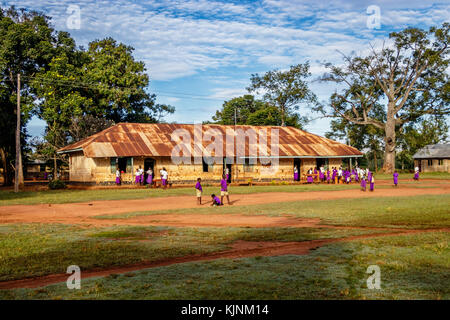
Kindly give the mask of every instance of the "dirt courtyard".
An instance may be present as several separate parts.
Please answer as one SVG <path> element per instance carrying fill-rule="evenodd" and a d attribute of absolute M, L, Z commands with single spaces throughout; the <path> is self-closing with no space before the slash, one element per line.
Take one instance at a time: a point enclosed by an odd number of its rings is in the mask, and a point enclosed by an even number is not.
<path fill-rule="evenodd" d="M 52 204 L 20 205 L 0 206 L 0 224 L 19 223 L 48 223 L 87 224 L 93 226 L 117 225 L 121 224 L 132 225 L 198 226 L 245 226 L 256 227 L 287 226 L 300 227 L 306 221 L 285 220 L 289 218 L 260 217 L 252 217 L 237 215 L 220 216 L 220 207 L 211 207 L 211 214 L 205 215 L 181 215 L 159 214 L 155 216 L 144 216 L 127 219 L 94 219 L 93 217 L 100 215 L 110 215 L 141 211 L 153 211 L 157 212 L 161 210 L 201 208 L 209 207 L 210 201 L 207 196 L 203 198 L 208 200 L 201 206 L 197 205 L 195 196 L 174 196 L 170 197 L 155 197 L 143 199 L 94 201 L 78 203 Z M 450 185 L 441 185 L 437 188 L 402 187 L 389 189 L 377 189 L 373 192 L 362 192 L 358 189 L 334 191 L 288 192 L 279 192 L 244 194 L 233 195 L 231 189 L 230 198 L 232 206 L 240 206 L 275 203 L 280 202 L 315 200 L 352 199 L 374 197 L 393 197 L 446 194 L 450 193 Z"/>

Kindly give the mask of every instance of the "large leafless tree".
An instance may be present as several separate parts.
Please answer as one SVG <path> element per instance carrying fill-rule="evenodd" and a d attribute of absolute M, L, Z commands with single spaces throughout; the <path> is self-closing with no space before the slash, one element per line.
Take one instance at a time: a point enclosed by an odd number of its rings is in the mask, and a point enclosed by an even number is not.
<path fill-rule="evenodd" d="M 332 95 L 329 104 L 317 108 L 328 117 L 340 117 L 350 122 L 360 125 L 372 125 L 383 130 L 384 134 L 384 172 L 391 172 L 395 169 L 396 133 L 405 124 L 418 121 L 427 115 L 440 115 L 444 116 L 450 113 L 450 89 L 448 69 L 449 65 L 449 35 L 450 23 L 444 23 L 440 28 L 433 27 L 426 31 L 415 28 L 409 28 L 399 32 L 391 33 L 388 41 L 384 42 L 381 48 L 370 47 L 370 53 L 366 56 L 344 55 L 344 65 L 338 66 L 328 63 L 329 72 L 320 79 L 324 81 L 334 82 L 338 84 L 337 89 Z M 381 103 L 386 106 L 383 114 L 374 111 L 376 106 Z"/>

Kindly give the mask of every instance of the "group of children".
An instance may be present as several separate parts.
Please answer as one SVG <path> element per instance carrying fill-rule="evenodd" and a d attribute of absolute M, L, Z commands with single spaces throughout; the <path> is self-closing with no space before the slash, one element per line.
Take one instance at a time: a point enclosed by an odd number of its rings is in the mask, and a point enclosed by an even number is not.
<path fill-rule="evenodd" d="M 365 191 L 369 182 L 369 190 L 374 191 L 375 180 L 374 175 L 368 168 L 364 169 L 357 166 L 351 170 L 340 168 L 333 167 L 326 170 L 322 165 L 318 170 L 315 168 L 310 168 L 307 172 L 307 183 L 311 184 L 315 181 L 313 175 L 318 176 L 320 182 L 335 183 L 339 183 L 342 181 L 348 184 L 353 181 L 360 182 L 362 192 Z M 231 204 L 228 191 L 229 169 L 225 167 L 220 184 L 221 185 L 220 198 L 213 194 L 211 194 L 212 202 L 212 206 L 219 206 L 224 204 L 223 199 L 226 196 L 228 204 Z M 201 178 L 198 178 L 195 186 L 197 199 L 197 204 L 202 205 L 202 194 L 203 190 L 201 184 Z M 140 166 L 136 169 L 135 176 L 135 183 L 142 185 L 144 181 L 144 171 Z M 162 187 L 166 189 L 168 181 L 168 171 L 163 167 L 160 171 Z M 153 172 L 150 167 L 146 172 L 147 176 L 146 183 L 152 186 L 153 182 Z M 118 169 L 116 171 L 116 184 L 120 185 L 122 181 L 121 176 L 122 172 Z M 395 171 L 393 175 L 394 186 L 397 187 L 399 174 Z M 296 165 L 294 168 L 294 179 L 296 182 L 299 178 L 299 172 Z M 419 167 L 415 168 L 414 180 L 419 180 Z"/>
<path fill-rule="evenodd" d="M 334 167 L 325 171 L 324 167 L 320 167 L 319 171 L 315 168 L 310 168 L 307 172 L 307 183 L 312 184 L 314 181 L 313 175 L 318 176 L 320 182 L 335 183 L 339 183 L 342 181 L 348 184 L 353 181 L 360 182 L 362 191 L 366 191 L 367 183 L 369 183 L 369 190 L 374 192 L 374 188 L 375 182 L 374 173 L 369 170 L 369 168 L 364 169 L 357 166 L 353 170 L 343 169 L 340 167 L 337 169 Z M 397 187 L 399 175 L 397 171 L 394 171 L 393 178 L 394 186 Z M 415 167 L 415 171 L 413 179 L 418 181 L 420 169 L 417 167 Z M 294 180 L 298 180 L 298 171 L 297 167 L 294 167 Z"/>
<path fill-rule="evenodd" d="M 314 176 L 318 177 L 318 181 L 325 183 L 339 183 L 343 182 L 348 184 L 353 181 L 359 182 L 363 177 L 369 177 L 370 170 L 368 169 L 365 170 L 358 167 L 356 167 L 350 171 L 341 167 L 338 168 L 334 167 L 326 169 L 322 165 L 319 169 L 315 168 L 310 168 L 307 172 L 307 183 L 312 184 L 314 181 Z M 294 180 L 298 180 L 298 170 L 296 166 L 294 169 Z"/>
<path fill-rule="evenodd" d="M 227 200 L 227 202 L 230 206 L 231 204 L 228 191 L 228 183 L 227 181 L 229 177 L 224 173 L 221 180 L 220 184 L 221 188 L 220 198 L 214 194 L 211 194 L 212 201 L 211 206 L 220 206 L 224 204 L 223 200 L 225 196 Z M 202 204 L 202 194 L 203 190 L 201 184 L 201 178 L 198 178 L 195 186 L 197 199 L 197 204 L 200 205 Z"/>
<path fill-rule="evenodd" d="M 144 170 L 140 165 L 139 168 L 136 168 L 135 175 L 135 184 L 143 185 L 144 183 Z M 160 170 L 161 181 L 163 188 L 166 189 L 168 181 L 168 173 L 165 167 Z M 153 171 L 150 167 L 145 173 L 147 174 L 146 183 L 147 184 L 151 186 L 153 183 Z M 122 181 L 122 175 L 124 172 L 117 169 L 116 172 L 116 185 L 121 185 Z"/>

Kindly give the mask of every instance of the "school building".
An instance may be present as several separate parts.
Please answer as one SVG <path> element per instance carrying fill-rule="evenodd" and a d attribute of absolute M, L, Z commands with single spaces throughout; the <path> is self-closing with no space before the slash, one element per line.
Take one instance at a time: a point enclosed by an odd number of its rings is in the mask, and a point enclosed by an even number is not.
<path fill-rule="evenodd" d="M 418 167 L 420 172 L 450 172 L 450 144 L 436 144 L 432 145 L 428 145 L 421 149 L 413 156 L 414 160 L 414 166 Z"/>
<path fill-rule="evenodd" d="M 229 126 L 210 124 L 203 125 L 183 124 L 159 124 L 120 123 L 80 141 L 62 148 L 58 152 L 69 156 L 70 181 L 77 182 L 103 184 L 114 183 L 117 168 L 122 172 L 122 182 L 133 183 L 135 170 L 140 167 L 146 171 L 151 167 L 155 178 L 159 179 L 159 170 L 165 167 L 169 174 L 169 180 L 173 183 L 193 183 L 199 176 L 205 181 L 219 181 L 225 169 L 228 168 L 232 182 L 246 180 L 259 181 L 294 180 L 294 165 L 299 169 L 299 177 L 303 178 L 308 169 L 322 166 L 329 167 L 338 167 L 343 164 L 347 166 L 355 165 L 358 158 L 364 156 L 361 152 L 350 146 L 291 127 L 265 126 Z M 213 164 L 201 157 L 206 151 L 216 159 Z M 276 170 L 265 170 L 277 162 Z M 188 158 L 186 155 L 187 148 L 191 152 Z M 181 156 L 185 157 L 184 162 L 180 163 Z M 222 152 L 217 151 L 222 147 Z"/>

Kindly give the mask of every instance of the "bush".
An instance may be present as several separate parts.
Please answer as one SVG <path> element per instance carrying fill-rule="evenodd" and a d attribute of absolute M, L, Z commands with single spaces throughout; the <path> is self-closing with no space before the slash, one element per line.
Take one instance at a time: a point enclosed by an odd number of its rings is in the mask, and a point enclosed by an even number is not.
<path fill-rule="evenodd" d="M 51 180 L 48 185 L 49 189 L 55 190 L 56 189 L 64 189 L 66 188 L 66 184 L 63 181 L 59 180 Z"/>

